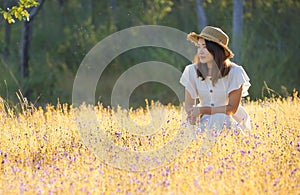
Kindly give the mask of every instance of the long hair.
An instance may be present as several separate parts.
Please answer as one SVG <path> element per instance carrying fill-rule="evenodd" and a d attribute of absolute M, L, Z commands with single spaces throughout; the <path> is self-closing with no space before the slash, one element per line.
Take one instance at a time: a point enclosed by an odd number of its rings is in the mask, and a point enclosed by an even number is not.
<path fill-rule="evenodd" d="M 218 44 L 214 42 L 206 40 L 205 41 L 207 50 L 213 55 L 214 59 L 214 60 L 212 68 L 212 81 L 213 85 L 217 82 L 219 78 L 225 77 L 229 73 L 231 64 L 230 60 L 226 57 L 224 48 Z M 194 62 L 197 66 L 197 76 L 202 78 L 202 80 L 206 80 L 205 79 L 208 75 L 208 69 L 207 64 L 205 64 L 201 63 L 199 57 L 198 53 L 197 53 L 194 58 Z"/>

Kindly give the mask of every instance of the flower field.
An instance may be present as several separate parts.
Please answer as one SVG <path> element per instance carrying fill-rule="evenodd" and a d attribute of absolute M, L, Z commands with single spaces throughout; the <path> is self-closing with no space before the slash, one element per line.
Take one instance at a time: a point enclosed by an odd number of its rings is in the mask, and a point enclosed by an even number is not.
<path fill-rule="evenodd" d="M 142 171 L 130 171 L 116 168 L 105 163 L 93 153 L 89 149 L 82 141 L 75 118 L 81 111 L 65 104 L 49 105 L 44 108 L 37 108 L 26 104 L 22 104 L 18 113 L 1 98 L 0 103 L 0 194 L 300 194 L 300 100 L 296 93 L 294 96 L 286 99 L 270 99 L 243 103 L 252 120 L 252 131 L 245 135 L 225 129 L 213 145 L 205 152 L 200 151 L 206 136 L 200 133 L 191 143 L 174 161 L 154 169 Z M 99 105 L 92 108 L 101 122 L 101 127 L 109 139 L 115 144 L 130 150 L 145 151 L 157 149 L 172 138 L 180 122 L 180 108 L 173 106 L 164 106 L 157 104 L 152 104 L 156 111 L 166 111 L 166 120 L 161 128 L 153 135 L 145 137 L 131 134 L 125 129 L 119 126 L 116 120 L 129 115 L 138 123 L 146 123 L 149 117 L 146 111 L 141 109 L 124 113 L 106 108 Z M 136 127 L 128 123 L 130 129 Z"/>

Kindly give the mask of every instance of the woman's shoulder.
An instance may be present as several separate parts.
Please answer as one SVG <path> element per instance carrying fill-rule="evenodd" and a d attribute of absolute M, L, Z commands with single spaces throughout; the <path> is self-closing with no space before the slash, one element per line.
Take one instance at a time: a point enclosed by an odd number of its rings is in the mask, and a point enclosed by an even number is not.
<path fill-rule="evenodd" d="M 196 72 L 196 65 L 194 64 L 190 64 L 184 67 L 184 71 L 191 72 Z"/>
<path fill-rule="evenodd" d="M 185 67 L 181 77 L 183 79 L 187 79 L 189 81 L 195 81 L 197 77 L 196 65 L 194 64 L 190 64 L 186 66 Z"/>
<path fill-rule="evenodd" d="M 235 74 L 244 73 L 245 71 L 243 67 L 242 66 L 232 62 L 230 67 L 230 71 L 229 74 Z"/>
<path fill-rule="evenodd" d="M 231 67 L 230 65 L 231 69 L 235 70 L 243 68 L 242 67 L 242 66 L 237 64 L 233 62 L 231 62 Z"/>
<path fill-rule="evenodd" d="M 196 65 L 194 64 L 189 64 L 184 67 L 187 69 L 193 69 L 191 68 L 195 69 L 196 67 Z"/>

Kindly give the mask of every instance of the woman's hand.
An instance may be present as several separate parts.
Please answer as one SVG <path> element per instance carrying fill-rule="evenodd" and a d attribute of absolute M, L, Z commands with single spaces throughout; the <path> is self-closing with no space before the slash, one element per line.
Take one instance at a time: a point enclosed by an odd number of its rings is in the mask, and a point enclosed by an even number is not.
<path fill-rule="evenodd" d="M 198 119 L 199 120 L 204 114 L 209 115 L 211 115 L 217 113 L 224 113 L 228 115 L 231 115 L 235 113 L 239 105 L 239 104 L 241 97 L 242 89 L 242 85 L 240 88 L 229 93 L 229 101 L 228 105 L 215 107 L 203 106 L 199 107 L 195 106 L 196 102 L 195 99 L 192 99 L 189 93 L 186 90 L 186 103 L 185 108 L 188 116 L 187 118 L 190 124 L 195 125 Z"/>
<path fill-rule="evenodd" d="M 190 112 L 191 117 L 201 117 L 202 116 L 201 112 L 200 107 L 193 107 L 191 108 L 189 114 Z"/>
<path fill-rule="evenodd" d="M 201 111 L 200 113 L 200 108 L 198 107 L 193 107 L 187 112 L 188 116 L 188 120 L 190 124 L 195 125 L 197 121 L 197 119 L 201 118 L 202 116 Z"/>
<path fill-rule="evenodd" d="M 193 117 L 192 114 L 192 108 L 191 110 L 187 112 L 187 116 L 188 114 L 187 118 L 188 122 L 192 125 L 195 125 L 196 123 L 196 117 Z"/>

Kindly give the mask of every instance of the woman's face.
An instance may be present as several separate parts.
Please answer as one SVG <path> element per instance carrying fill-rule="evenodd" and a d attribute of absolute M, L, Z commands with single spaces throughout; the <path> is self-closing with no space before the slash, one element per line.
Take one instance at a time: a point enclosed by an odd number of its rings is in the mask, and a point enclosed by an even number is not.
<path fill-rule="evenodd" d="M 199 57 L 201 63 L 209 63 L 213 62 L 214 58 L 212 54 L 207 50 L 205 40 L 202 38 L 200 38 L 198 42 L 197 48 L 198 47 L 197 53 Z"/>

